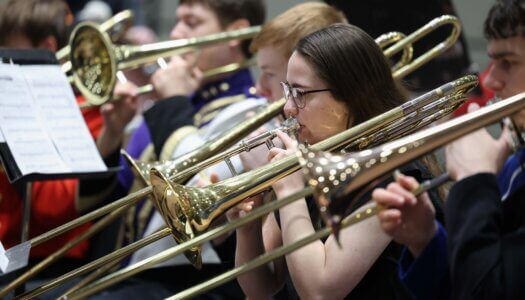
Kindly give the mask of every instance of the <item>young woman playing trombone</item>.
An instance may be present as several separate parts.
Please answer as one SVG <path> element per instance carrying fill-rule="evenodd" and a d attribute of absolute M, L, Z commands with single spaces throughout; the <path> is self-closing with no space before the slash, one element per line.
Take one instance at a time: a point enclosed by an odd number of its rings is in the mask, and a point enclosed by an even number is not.
<path fill-rule="evenodd" d="M 299 142 L 313 144 L 345 130 L 404 102 L 405 96 L 392 77 L 389 65 L 380 49 L 371 37 L 355 26 L 344 24 L 337 24 L 308 35 L 299 42 L 288 63 L 287 80 L 282 85 L 287 102 L 284 109 L 285 115 L 297 118 L 300 125 L 297 138 Z M 308 245 L 282 259 L 274 261 L 272 265 L 263 266 L 238 278 L 241 286 L 249 299 L 266 299 L 274 294 L 286 283 L 290 296 L 308 299 L 317 298 L 344 298 L 348 296 L 355 298 L 408 298 L 406 291 L 398 282 L 396 270 L 396 247 L 390 246 L 391 240 L 381 229 L 376 219 L 371 219 L 340 232 L 339 244 L 333 236 Z M 320 221 L 311 199 L 304 199 L 284 207 L 274 214 L 269 215 L 264 221 L 259 220 L 237 229 L 236 265 L 240 265 L 274 248 L 291 243 L 314 232 Z M 283 198 L 304 188 L 305 183 L 300 172 L 295 172 L 272 185 L 277 198 Z M 273 162 L 296 152 L 296 143 L 284 133 L 277 134 L 287 149 L 271 148 L 268 159 Z M 408 167 L 404 170 L 421 180 L 431 176 L 424 166 L 416 164 Z M 229 212 L 229 217 L 233 218 L 242 211 L 250 211 L 259 201 L 252 198 Z"/>

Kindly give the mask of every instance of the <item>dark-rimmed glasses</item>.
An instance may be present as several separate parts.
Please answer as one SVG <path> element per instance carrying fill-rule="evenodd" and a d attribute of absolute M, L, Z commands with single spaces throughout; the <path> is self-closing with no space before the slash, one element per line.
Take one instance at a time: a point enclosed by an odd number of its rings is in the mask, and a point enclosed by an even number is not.
<path fill-rule="evenodd" d="M 330 89 L 326 88 L 326 89 L 304 90 L 300 88 L 291 87 L 287 82 L 280 82 L 284 92 L 284 96 L 287 101 L 292 100 L 297 108 L 301 109 L 305 107 L 306 105 L 305 95 L 312 93 L 322 92 L 327 91 L 331 91 Z"/>

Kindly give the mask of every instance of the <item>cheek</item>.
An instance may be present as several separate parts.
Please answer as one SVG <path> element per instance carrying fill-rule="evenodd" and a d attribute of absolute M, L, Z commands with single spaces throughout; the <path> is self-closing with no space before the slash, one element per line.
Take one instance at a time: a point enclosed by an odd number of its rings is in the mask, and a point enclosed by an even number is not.
<path fill-rule="evenodd" d="M 271 80 L 273 81 L 269 83 L 271 91 L 272 97 L 276 100 L 281 98 L 285 95 L 284 94 L 283 90 L 280 84 L 280 81 L 276 80 Z"/>

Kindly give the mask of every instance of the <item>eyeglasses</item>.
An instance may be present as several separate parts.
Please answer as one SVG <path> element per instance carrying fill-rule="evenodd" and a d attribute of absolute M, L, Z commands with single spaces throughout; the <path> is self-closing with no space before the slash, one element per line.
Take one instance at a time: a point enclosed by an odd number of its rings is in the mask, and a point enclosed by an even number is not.
<path fill-rule="evenodd" d="M 300 88 L 296 88 L 292 87 L 286 82 L 280 82 L 284 92 L 284 96 L 287 101 L 291 98 L 294 102 L 297 108 L 301 109 L 305 107 L 306 105 L 305 95 L 313 93 L 321 92 L 326 91 L 331 91 L 331 89 L 324 89 L 308 90 L 304 90 Z"/>

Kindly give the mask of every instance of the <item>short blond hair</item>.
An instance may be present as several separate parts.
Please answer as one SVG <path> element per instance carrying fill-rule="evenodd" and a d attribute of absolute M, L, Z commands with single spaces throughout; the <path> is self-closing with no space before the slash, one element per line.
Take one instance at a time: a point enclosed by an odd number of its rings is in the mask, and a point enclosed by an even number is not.
<path fill-rule="evenodd" d="M 250 46 L 250 50 L 253 54 L 265 47 L 272 46 L 280 50 L 286 58 L 290 57 L 295 46 L 300 39 L 309 34 L 336 23 L 348 23 L 343 13 L 332 7 L 324 3 L 312 2 L 297 5 L 289 9 L 264 25 L 261 31 L 253 40 Z"/>

